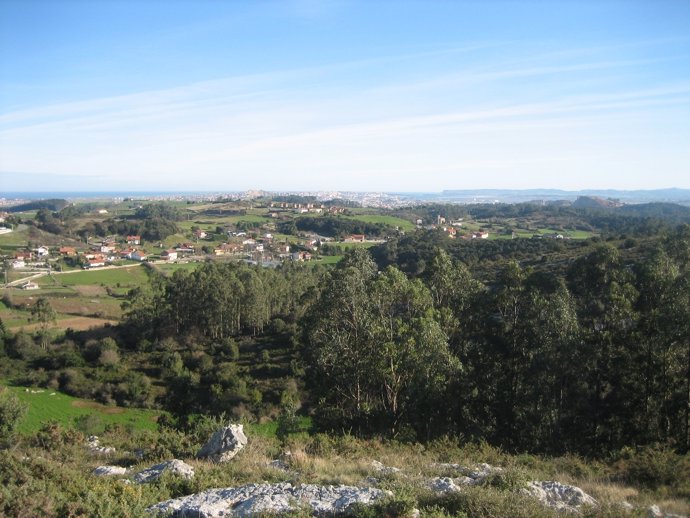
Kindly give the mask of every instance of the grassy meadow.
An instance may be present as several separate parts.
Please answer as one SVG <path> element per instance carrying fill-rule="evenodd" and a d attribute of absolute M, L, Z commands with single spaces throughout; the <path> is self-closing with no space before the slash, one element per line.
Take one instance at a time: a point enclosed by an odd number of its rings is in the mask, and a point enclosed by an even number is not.
<path fill-rule="evenodd" d="M 8 387 L 27 407 L 27 413 L 19 423 L 18 432 L 25 435 L 36 433 L 47 421 L 54 421 L 65 427 L 74 427 L 79 418 L 86 416 L 95 416 L 103 426 L 112 425 L 121 425 L 134 430 L 157 430 L 156 420 L 162 411 L 126 408 L 102 405 L 94 401 L 76 398 L 57 391 L 42 388 Z"/>

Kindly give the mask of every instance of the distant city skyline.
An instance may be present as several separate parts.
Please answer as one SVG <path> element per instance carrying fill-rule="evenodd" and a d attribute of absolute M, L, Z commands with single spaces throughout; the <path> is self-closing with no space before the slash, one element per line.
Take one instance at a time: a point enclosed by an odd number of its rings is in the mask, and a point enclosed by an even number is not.
<path fill-rule="evenodd" d="M 627 189 L 690 188 L 690 3 L 678 1 L 468 2 L 364 2 L 297 0 L 279 2 L 153 1 L 1 0 L 0 5 L 0 193 L 14 191 L 283 191 L 438 192 L 443 190 L 488 188 Z"/>

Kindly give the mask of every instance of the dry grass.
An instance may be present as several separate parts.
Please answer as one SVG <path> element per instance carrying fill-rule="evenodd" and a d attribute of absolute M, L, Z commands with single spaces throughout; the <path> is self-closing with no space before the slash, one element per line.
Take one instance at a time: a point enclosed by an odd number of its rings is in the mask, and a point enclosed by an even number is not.
<path fill-rule="evenodd" d="M 107 296 L 107 293 L 105 287 L 97 285 L 76 285 L 71 288 L 78 292 L 81 296 L 88 297 L 96 297 Z"/>
<path fill-rule="evenodd" d="M 71 317 L 57 320 L 55 323 L 48 326 L 49 329 L 58 329 L 63 330 L 69 328 L 76 330 L 84 330 L 102 327 L 106 325 L 113 325 L 117 324 L 117 321 L 108 319 L 85 317 Z M 21 325 L 9 327 L 10 330 L 15 332 L 21 330 L 29 332 L 34 331 L 40 328 L 41 324 L 28 324 L 24 325 Z"/>
<path fill-rule="evenodd" d="M 125 412 L 125 409 L 120 407 L 115 407 L 103 405 L 93 401 L 77 400 L 72 402 L 71 406 L 78 408 L 83 408 L 94 409 L 106 414 L 120 414 Z"/>

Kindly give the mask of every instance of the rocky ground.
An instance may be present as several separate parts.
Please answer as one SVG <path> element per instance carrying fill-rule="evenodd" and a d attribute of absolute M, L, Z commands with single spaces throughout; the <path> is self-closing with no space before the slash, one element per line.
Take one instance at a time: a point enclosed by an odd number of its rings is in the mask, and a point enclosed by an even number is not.
<path fill-rule="evenodd" d="M 325 474 L 331 484 L 307 483 L 311 480 L 325 478 L 315 470 L 326 467 L 324 457 L 309 458 L 305 452 L 283 451 L 279 458 L 264 461 L 266 470 L 275 472 L 287 480 L 270 483 L 263 480 L 221 488 L 211 488 L 165 500 L 147 507 L 146 512 L 153 516 L 213 518 L 237 516 L 245 517 L 287 513 L 320 516 L 354 515 L 367 509 L 375 515 L 402 516 L 418 516 L 429 513 L 429 507 L 439 512 L 435 516 L 471 516 L 465 511 L 452 513 L 453 504 L 483 497 L 521 502 L 527 516 L 577 515 L 590 516 L 639 516 L 677 518 L 685 515 L 666 510 L 656 503 L 633 503 L 598 489 L 601 495 L 597 498 L 578 486 L 559 481 L 530 479 L 528 471 L 485 463 L 465 464 L 450 462 L 430 462 L 425 465 L 418 461 L 411 465 L 388 465 L 376 459 L 367 461 L 360 456 L 353 469 L 352 461 L 335 457 Z M 242 451 L 249 442 L 241 425 L 229 425 L 216 431 L 189 462 L 195 463 L 199 471 L 224 465 L 232 469 L 233 463 L 241 464 Z M 113 478 L 113 484 L 153 484 L 163 477 L 167 480 L 178 479 L 191 483 L 195 476 L 195 467 L 182 460 L 171 459 L 143 469 L 131 470 L 121 466 L 103 465 L 95 468 L 91 476 Z M 86 447 L 96 456 L 114 454 L 114 448 L 101 446 L 97 437 L 90 437 Z M 357 472 L 368 474 L 350 485 L 340 482 L 351 481 Z M 406 491 L 418 495 L 411 502 L 400 495 Z M 515 514 L 502 514 L 491 512 L 490 516 L 511 516 Z M 503 502 L 505 512 L 510 513 L 510 505 Z"/>

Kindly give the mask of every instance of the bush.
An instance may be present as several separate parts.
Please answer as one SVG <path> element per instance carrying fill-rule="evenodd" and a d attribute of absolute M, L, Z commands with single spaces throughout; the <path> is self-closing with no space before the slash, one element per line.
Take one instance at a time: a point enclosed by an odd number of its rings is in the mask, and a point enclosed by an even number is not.
<path fill-rule="evenodd" d="M 406 517 L 411 516 L 413 511 L 417 506 L 417 502 L 413 495 L 407 492 L 401 492 L 395 495 L 386 497 L 372 505 L 368 505 L 356 504 L 349 509 L 347 515 L 353 518 Z"/>
<path fill-rule="evenodd" d="M 640 485 L 648 485 L 655 488 L 665 485 L 672 485 L 678 481 L 690 479 L 690 458 L 679 455 L 667 446 L 657 444 L 636 449 L 625 448 L 620 452 L 620 456 L 615 465 L 619 473 L 619 477 L 630 483 Z"/>
<path fill-rule="evenodd" d="M 86 436 L 97 435 L 101 434 L 105 428 L 105 424 L 102 418 L 96 414 L 86 414 L 75 418 L 75 427 Z"/>
<path fill-rule="evenodd" d="M 98 359 L 98 364 L 104 367 L 111 368 L 115 367 L 120 361 L 119 355 L 116 350 L 107 349 L 101 352 Z"/>
<path fill-rule="evenodd" d="M 527 487 L 530 478 L 522 471 L 513 469 L 507 469 L 499 472 L 495 472 L 488 476 L 482 481 L 482 485 L 491 487 L 501 491 L 507 491 L 516 492 L 523 488 Z"/>
<path fill-rule="evenodd" d="M 81 444 L 85 442 L 85 437 L 80 431 L 69 428 L 65 428 L 56 421 L 49 421 L 42 426 L 35 436 L 35 442 L 37 446 L 47 450 L 55 450 L 63 446 Z"/>
<path fill-rule="evenodd" d="M 7 443 L 13 439 L 15 434 L 16 429 L 19 423 L 27 411 L 27 406 L 20 401 L 15 395 L 5 388 L 0 387 L 0 446 Z"/>

